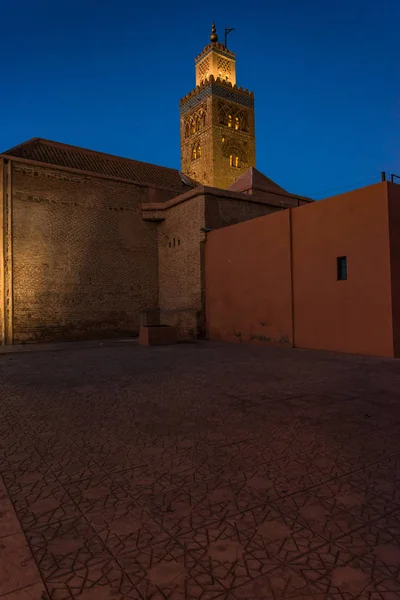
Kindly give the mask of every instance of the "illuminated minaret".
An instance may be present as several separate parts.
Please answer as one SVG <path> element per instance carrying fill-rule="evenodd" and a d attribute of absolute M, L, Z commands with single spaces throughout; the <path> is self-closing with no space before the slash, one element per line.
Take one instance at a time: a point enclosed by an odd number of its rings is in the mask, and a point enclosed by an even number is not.
<path fill-rule="evenodd" d="M 181 171 L 202 184 L 220 188 L 227 188 L 245 171 L 251 166 L 255 167 L 254 93 L 236 85 L 236 72 L 235 55 L 224 44 L 220 43 L 213 22 L 210 42 L 195 60 L 196 78 L 196 88 L 180 101 Z"/>

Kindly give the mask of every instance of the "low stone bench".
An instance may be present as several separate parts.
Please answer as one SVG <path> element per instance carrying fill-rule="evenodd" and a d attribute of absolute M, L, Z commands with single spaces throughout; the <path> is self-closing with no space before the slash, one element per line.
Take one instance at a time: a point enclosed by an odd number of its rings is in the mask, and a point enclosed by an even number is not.
<path fill-rule="evenodd" d="M 173 327 L 166 325 L 159 325 L 157 326 L 141 326 L 139 336 L 139 343 L 143 345 L 162 345 L 175 344 L 177 340 L 176 329 Z"/>
<path fill-rule="evenodd" d="M 177 332 L 175 327 L 166 325 L 160 323 L 160 309 L 149 309 L 142 312 L 140 316 L 140 322 L 139 343 L 143 345 L 165 345 L 177 343 Z"/>

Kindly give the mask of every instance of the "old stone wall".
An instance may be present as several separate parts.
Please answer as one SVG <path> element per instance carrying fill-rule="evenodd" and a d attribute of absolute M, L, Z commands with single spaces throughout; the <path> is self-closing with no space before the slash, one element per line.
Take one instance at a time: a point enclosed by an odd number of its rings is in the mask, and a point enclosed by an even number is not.
<path fill-rule="evenodd" d="M 213 98 L 213 109 L 214 121 L 212 145 L 213 162 L 214 170 L 211 185 L 223 189 L 228 189 L 248 168 L 256 165 L 256 157 L 254 123 L 254 110 L 250 108 L 246 108 L 233 102 L 223 101 L 219 98 Z M 221 123 L 219 115 L 221 110 L 221 106 L 234 117 L 235 114 L 240 114 L 246 117 L 246 130 L 240 129 L 238 130 Z M 234 159 L 237 155 L 239 158 L 239 166 L 231 165 L 230 160 L 231 154 Z"/>
<path fill-rule="evenodd" d="M 268 214 L 272 209 L 266 205 L 243 199 L 235 199 L 222 196 L 201 193 L 173 206 L 162 212 L 163 220 L 158 226 L 159 280 L 159 304 L 163 321 L 167 324 L 177 326 L 180 339 L 190 339 L 196 336 L 205 336 L 205 272 L 204 263 L 206 236 L 205 228 L 216 229 Z"/>
<path fill-rule="evenodd" d="M 250 96 L 245 95 L 224 86 L 219 87 L 219 92 L 223 92 L 222 96 L 212 94 L 210 85 L 199 89 L 192 98 L 181 106 L 180 134 L 181 138 L 181 170 L 188 175 L 203 185 L 226 189 L 243 173 L 250 167 L 256 164 L 254 128 L 254 109 L 250 106 L 242 106 L 241 101 L 252 103 Z M 238 118 L 238 129 L 234 126 Z M 236 158 L 240 161 L 236 165 Z"/>
<path fill-rule="evenodd" d="M 179 336 L 183 340 L 192 338 L 202 329 L 203 312 L 202 275 L 201 258 L 202 246 L 205 235 L 202 229 L 204 225 L 204 195 L 199 195 L 167 209 L 164 214 L 165 220 L 158 225 L 159 294 L 159 303 L 163 320 L 166 324 L 178 326 Z"/>
<path fill-rule="evenodd" d="M 143 308 L 156 305 L 158 298 L 158 265 L 156 224 L 142 221 L 140 203 L 148 198 L 148 189 L 136 185 L 97 177 L 71 173 L 61 170 L 14 162 L 12 170 L 13 274 L 14 307 L 13 324 L 15 342 L 97 337 L 115 334 L 136 333 L 139 327 L 139 313 Z"/>
<path fill-rule="evenodd" d="M 181 143 L 181 171 L 196 181 L 200 182 L 204 185 L 213 185 L 214 177 L 213 127 L 213 107 L 212 98 L 208 97 L 203 101 L 187 112 L 181 115 L 180 127 Z M 201 128 L 197 131 L 193 132 L 192 127 L 193 119 L 200 118 Z M 196 158 L 193 157 L 193 149 L 196 149 Z"/>
<path fill-rule="evenodd" d="M 210 229 L 217 229 L 252 219 L 280 210 L 279 208 L 275 208 L 266 204 L 237 199 L 232 199 L 221 196 L 211 195 L 207 195 L 205 199 L 205 219 L 206 227 Z"/>

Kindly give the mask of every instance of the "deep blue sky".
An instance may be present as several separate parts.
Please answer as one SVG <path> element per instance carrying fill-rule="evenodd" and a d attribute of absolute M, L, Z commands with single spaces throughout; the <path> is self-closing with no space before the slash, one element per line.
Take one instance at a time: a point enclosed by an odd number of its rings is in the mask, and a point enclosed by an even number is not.
<path fill-rule="evenodd" d="M 194 58 L 208 42 L 211 20 L 215 20 L 221 40 L 224 26 L 235 27 L 228 46 L 237 54 L 237 83 L 255 92 L 256 110 L 257 168 L 291 192 L 319 198 L 378 181 L 382 170 L 400 174 L 400 78 L 399 45 L 400 2 L 396 0 L 322 0 L 222 1 L 179 2 L 123 0 L 13 1 L 0 0 L 2 25 L 1 36 L 0 152 L 36 136 L 168 166 L 179 168 L 179 99 L 194 87 Z"/>

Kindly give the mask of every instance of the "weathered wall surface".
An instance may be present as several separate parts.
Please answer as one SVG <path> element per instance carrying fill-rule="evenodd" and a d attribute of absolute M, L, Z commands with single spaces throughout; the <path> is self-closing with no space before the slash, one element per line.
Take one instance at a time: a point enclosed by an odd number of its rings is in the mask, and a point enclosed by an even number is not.
<path fill-rule="evenodd" d="M 11 171 L 11 164 L 9 160 L 0 158 L 0 344 L 11 344 L 13 341 L 13 267 L 12 244 L 13 227 L 12 216 Z"/>
<path fill-rule="evenodd" d="M 257 217 L 271 211 L 266 205 L 244 200 L 227 198 L 222 196 L 199 193 L 193 197 L 162 211 L 164 221 L 158 225 L 159 263 L 159 303 L 164 321 L 168 324 L 178 326 L 180 339 L 192 338 L 196 334 L 201 337 L 205 332 L 204 312 L 205 290 L 204 247 L 205 234 L 203 228 L 217 229 L 228 225 Z"/>
<path fill-rule="evenodd" d="M 292 337 L 290 256 L 289 235 L 289 210 L 277 213 L 210 233 L 206 243 L 206 320 L 209 339 L 243 342 L 266 342 L 291 346 Z"/>
<path fill-rule="evenodd" d="M 224 86 L 220 87 L 222 94 L 203 96 L 209 87 L 205 85 L 190 98 L 191 108 L 184 104 L 181 107 L 180 133 L 181 137 L 181 171 L 205 185 L 226 189 L 243 173 L 251 166 L 256 165 L 254 129 L 254 109 L 250 107 L 252 101 L 249 95 Z M 192 119 L 200 118 L 201 128 L 193 132 L 191 128 Z M 239 167 L 231 166 L 230 155 L 240 157 Z M 228 126 L 224 120 L 222 114 L 231 116 L 232 126 Z M 240 115 L 240 126 L 237 131 L 234 126 L 236 115 Z M 195 159 L 193 155 L 193 149 L 200 147 L 200 159 L 197 152 Z"/>
<path fill-rule="evenodd" d="M 279 341 L 277 333 L 281 332 L 281 341 L 292 343 L 290 331 L 293 322 L 293 342 L 296 347 L 385 356 L 393 356 L 393 325 L 396 337 L 400 332 L 400 321 L 395 319 L 392 324 L 392 302 L 387 183 L 380 184 L 279 213 L 209 233 L 206 250 L 206 309 L 208 334 L 211 339 L 238 340 L 263 339 L 270 342 Z M 400 278 L 400 245 L 392 246 L 392 280 Z M 347 281 L 337 281 L 337 257 L 347 256 L 348 276 Z M 392 206 L 393 237 L 397 236 L 400 210 Z M 398 285 L 393 290 L 393 303 L 399 307 L 400 289 Z M 263 334 L 258 329 L 260 322 L 268 323 L 270 331 Z"/>
<path fill-rule="evenodd" d="M 213 110 L 213 134 L 212 141 L 214 173 L 213 179 L 211 185 L 223 189 L 228 189 L 231 184 L 235 181 L 251 166 L 256 166 L 256 159 L 255 136 L 254 109 L 232 102 L 221 102 L 220 98 L 213 98 L 212 108 Z M 237 132 L 233 127 L 228 127 L 220 122 L 219 112 L 223 105 L 227 113 L 231 113 L 233 117 L 237 114 L 245 115 L 246 124 L 246 128 L 245 132 L 241 127 Z M 240 164 L 238 168 L 230 165 L 230 155 L 239 156 Z"/>
<path fill-rule="evenodd" d="M 400 358 L 400 186 L 392 183 L 387 183 L 388 189 L 389 228 L 390 236 L 390 252 L 391 274 L 392 300 L 393 332 L 394 355 Z"/>
<path fill-rule="evenodd" d="M 210 195 L 206 195 L 205 202 L 205 219 L 206 227 L 210 229 L 217 229 L 252 219 L 281 210 L 278 208 L 274 208 L 270 206 L 250 200 L 230 199 L 222 196 Z"/>
<path fill-rule="evenodd" d="M 181 171 L 196 181 L 200 182 L 204 185 L 212 185 L 214 177 L 213 142 L 213 127 L 212 98 L 208 97 L 192 109 L 181 115 L 180 122 L 181 156 Z M 201 111 L 204 111 L 205 118 L 199 131 L 193 132 L 190 128 L 188 136 L 187 128 L 192 119 L 200 115 Z M 194 160 L 192 153 L 194 147 L 198 148 L 200 146 L 201 157 Z"/>
<path fill-rule="evenodd" d="M 0 158 L 0 344 L 5 344 L 5 320 L 6 316 L 5 303 L 5 267 L 4 244 L 4 220 L 5 198 L 5 166 L 4 160 Z"/>
<path fill-rule="evenodd" d="M 200 195 L 169 208 L 163 213 L 165 220 L 158 225 L 159 298 L 159 305 L 162 312 L 162 317 L 166 324 L 178 326 L 180 338 L 192 338 L 201 327 L 203 318 L 202 293 L 201 245 L 205 235 L 201 230 L 204 226 L 204 197 Z"/>
<path fill-rule="evenodd" d="M 14 341 L 84 338 L 126 332 L 137 332 L 139 325 L 139 310 L 157 304 L 158 290 L 157 272 L 158 268 L 156 225 L 142 221 L 140 203 L 148 198 L 148 190 L 131 184 L 71 173 L 51 168 L 13 163 L 12 174 L 14 324 Z"/>
<path fill-rule="evenodd" d="M 293 250 L 295 345 L 299 347 L 320 349 L 343 352 L 385 356 L 393 356 L 389 236 L 387 201 L 387 183 L 380 183 L 301 207 L 293 210 Z M 337 281 L 337 257 L 347 256 L 348 280 Z"/>

